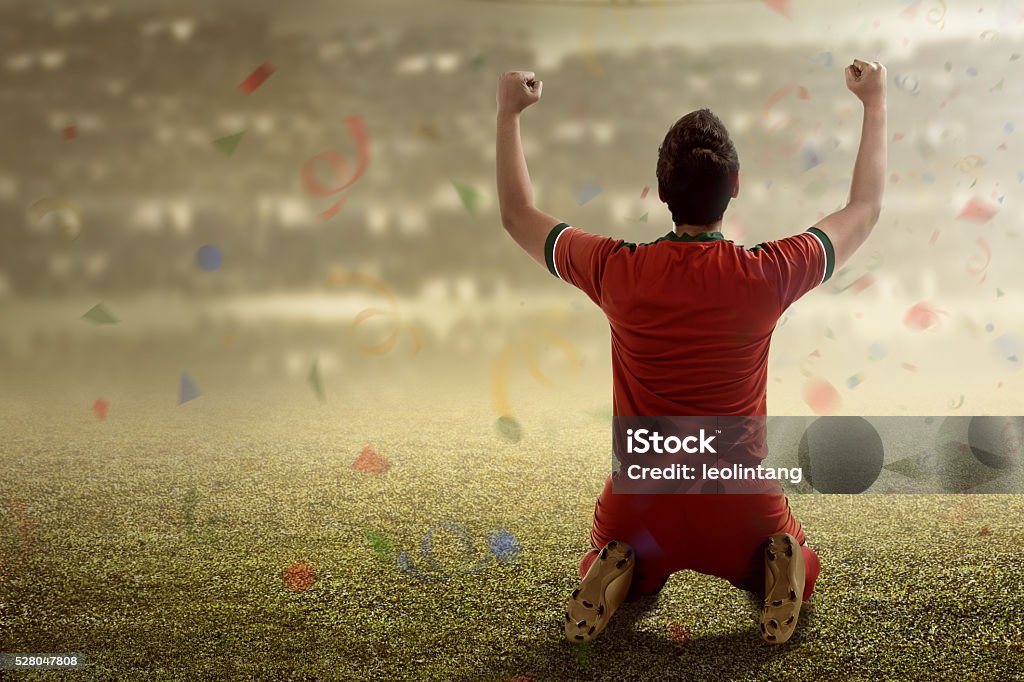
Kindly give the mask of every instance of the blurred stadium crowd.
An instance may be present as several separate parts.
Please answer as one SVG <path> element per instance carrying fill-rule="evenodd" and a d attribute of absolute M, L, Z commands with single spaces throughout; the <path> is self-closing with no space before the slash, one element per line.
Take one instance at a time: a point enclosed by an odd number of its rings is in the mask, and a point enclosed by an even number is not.
<path fill-rule="evenodd" d="M 871 269 L 877 283 L 860 296 L 907 300 L 980 289 L 967 261 L 982 235 L 996 255 L 984 289 L 1018 286 L 1021 274 L 1008 262 L 997 272 L 1001 248 L 1017 248 L 1015 193 L 1021 179 L 1014 142 L 1019 45 L 1004 39 L 897 46 L 794 45 L 784 50 L 746 43 L 712 51 L 695 46 L 652 48 L 623 39 L 629 50 L 578 53 L 541 70 L 524 36 L 497 26 L 475 35 L 449 24 L 391 31 L 387 27 L 353 26 L 328 34 L 277 33 L 263 15 L 208 10 L 173 15 L 90 6 L 57 10 L 31 7 L 0 11 L 1 133 L 5 153 L 0 164 L 0 297 L 9 302 L 85 297 L 106 301 L 167 292 L 191 300 L 323 291 L 328 273 L 336 267 L 377 276 L 405 300 L 432 294 L 441 305 L 520 299 L 558 284 L 516 249 L 500 227 L 493 195 L 494 86 L 498 73 L 509 68 L 535 69 L 545 82 L 544 102 L 524 115 L 524 142 L 540 208 L 585 229 L 643 243 L 669 230 L 668 210 L 656 200 L 655 159 L 664 132 L 682 113 L 708 105 L 732 130 L 743 168 L 742 193 L 725 218 L 727 237 L 747 245 L 801 231 L 845 200 L 859 132 L 859 110 L 843 85 L 842 68 L 854 54 L 886 61 L 890 81 L 890 183 L 883 219 L 868 247 L 834 288 Z M 344 194 L 314 197 L 302 183 L 302 166 L 322 151 L 338 151 L 348 163 L 337 178 L 322 164 L 316 177 L 326 186 L 345 184 L 358 156 L 343 120 L 360 115 L 369 133 L 370 167 Z M 51 219 L 33 222 L 26 209 L 38 198 L 65 197 L 81 210 L 81 236 L 62 240 Z M 224 266 L 212 274 L 196 267 L 196 249 L 214 243 L 224 252 Z M 995 214 L 989 222 L 961 222 L 956 215 L 973 196 L 985 202 Z M 236 86 L 261 63 L 271 63 L 277 71 L 248 97 Z M 245 132 L 233 155 L 216 149 L 214 139 Z M 468 185 L 479 195 L 475 206 L 464 206 L 452 182 Z M 328 221 L 317 216 L 340 196 L 347 203 Z M 41 331 L 33 346 L 60 345 L 58 338 Z M 601 192 L 581 205 L 579 193 L 590 184 Z M 485 330 L 493 322 L 477 319 L 460 323 Z"/>

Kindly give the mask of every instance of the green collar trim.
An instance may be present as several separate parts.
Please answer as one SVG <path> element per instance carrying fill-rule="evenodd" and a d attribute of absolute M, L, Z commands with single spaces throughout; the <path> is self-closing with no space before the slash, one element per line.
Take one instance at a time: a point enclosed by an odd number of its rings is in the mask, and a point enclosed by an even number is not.
<path fill-rule="evenodd" d="M 731 240 L 726 240 L 724 236 L 721 232 L 703 232 L 693 235 L 685 233 L 680 235 L 672 230 L 662 238 L 672 241 L 691 242 L 726 241 L 732 244 Z"/>

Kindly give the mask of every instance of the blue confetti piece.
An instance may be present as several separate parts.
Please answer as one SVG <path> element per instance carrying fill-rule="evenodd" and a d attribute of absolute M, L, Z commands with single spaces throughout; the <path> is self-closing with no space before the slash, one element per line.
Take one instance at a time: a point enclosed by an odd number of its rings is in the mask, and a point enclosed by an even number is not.
<path fill-rule="evenodd" d="M 187 372 L 182 371 L 180 379 L 179 405 L 186 403 L 201 396 L 201 392 Z"/>
<path fill-rule="evenodd" d="M 595 183 L 584 183 L 577 186 L 576 191 L 576 197 L 578 205 L 583 205 L 595 197 L 602 192 L 602 188 Z"/>
<path fill-rule="evenodd" d="M 974 67 L 969 67 L 966 71 L 967 75 L 971 77 L 973 77 L 977 76 L 978 72 L 976 68 Z"/>
<path fill-rule="evenodd" d="M 822 159 L 817 149 L 808 147 L 803 150 L 803 171 L 805 172 L 813 168 L 822 163 Z"/>
<path fill-rule="evenodd" d="M 223 259 L 223 253 L 216 245 L 204 245 L 197 250 L 196 255 L 196 262 L 199 268 L 205 271 L 215 271 L 222 265 Z"/>
<path fill-rule="evenodd" d="M 501 529 L 492 533 L 488 537 L 488 545 L 498 562 L 506 563 L 514 559 L 521 551 L 521 546 L 513 534 L 506 530 Z"/>
<path fill-rule="evenodd" d="M 992 350 L 994 355 L 1001 363 L 1013 369 L 1020 369 L 1022 362 L 1020 346 L 1014 337 L 1004 334 L 997 338 L 992 343 Z"/>
<path fill-rule="evenodd" d="M 871 344 L 868 349 L 868 353 L 869 359 L 875 361 L 883 359 L 888 353 L 888 346 L 881 340 L 877 340 Z"/>
<path fill-rule="evenodd" d="M 1018 182 L 1024 182 L 1024 171 L 1017 171 Z"/>
<path fill-rule="evenodd" d="M 825 67 L 831 67 L 833 62 L 832 52 L 823 52 L 810 59 L 811 62 L 821 65 Z"/>
<path fill-rule="evenodd" d="M 1012 122 L 1007 122 L 1004 126 L 1004 128 L 1005 132 L 1009 133 L 1013 133 L 1015 130 L 1015 124 Z"/>
<path fill-rule="evenodd" d="M 863 380 L 863 375 L 859 374 L 854 374 L 847 379 L 847 386 L 849 389 L 853 389 L 860 384 Z"/>
<path fill-rule="evenodd" d="M 992 323 L 988 323 L 985 327 L 986 332 L 990 333 L 994 331 L 994 326 Z"/>
<path fill-rule="evenodd" d="M 928 184 L 933 184 L 935 181 L 935 176 L 930 172 L 926 172 L 922 174 L 922 179 Z"/>

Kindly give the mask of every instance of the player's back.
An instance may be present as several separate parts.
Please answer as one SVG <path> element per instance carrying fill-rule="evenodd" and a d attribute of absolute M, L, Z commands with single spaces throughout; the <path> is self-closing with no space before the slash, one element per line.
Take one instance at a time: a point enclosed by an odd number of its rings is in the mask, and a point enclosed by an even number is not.
<path fill-rule="evenodd" d="M 605 311 L 611 330 L 615 415 L 697 415 L 701 416 L 764 415 L 766 411 L 767 363 L 771 334 L 780 315 L 794 301 L 828 276 L 833 260 L 822 237 L 811 231 L 749 249 L 736 245 L 717 232 L 677 235 L 674 231 L 654 242 L 637 245 L 588 234 L 567 226 L 551 246 L 554 273 L 582 288 Z"/>

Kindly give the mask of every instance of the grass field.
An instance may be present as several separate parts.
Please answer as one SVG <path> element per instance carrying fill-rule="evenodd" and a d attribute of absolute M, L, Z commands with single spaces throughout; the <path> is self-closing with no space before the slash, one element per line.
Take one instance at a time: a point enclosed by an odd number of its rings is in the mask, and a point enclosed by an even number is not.
<path fill-rule="evenodd" d="M 213 390 L 179 407 L 173 391 L 114 395 L 106 421 L 95 418 L 83 393 L 40 388 L 4 394 L 0 459 L 0 652 L 82 652 L 88 662 L 83 672 L 0 672 L 11 679 L 120 679 L 567 680 L 925 680 L 1024 679 L 1024 503 L 1019 496 L 793 495 L 792 504 L 821 556 L 824 569 L 803 626 L 789 644 L 771 649 L 757 638 L 755 610 L 745 595 L 711 576 L 676 574 L 656 603 L 624 609 L 595 644 L 574 646 L 562 641 L 561 617 L 588 535 L 593 504 L 608 469 L 607 393 L 594 391 L 591 403 L 553 410 L 566 396 L 550 394 L 521 408 L 522 442 L 508 443 L 497 434 L 486 386 L 428 393 L 396 385 L 335 383 L 321 405 L 304 386 Z M 351 465 L 368 445 L 391 465 L 384 474 L 354 470 Z M 502 561 L 490 552 L 487 538 L 500 530 Z M 428 532 L 432 565 L 421 551 Z"/>

